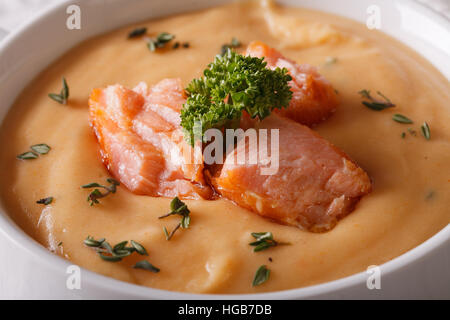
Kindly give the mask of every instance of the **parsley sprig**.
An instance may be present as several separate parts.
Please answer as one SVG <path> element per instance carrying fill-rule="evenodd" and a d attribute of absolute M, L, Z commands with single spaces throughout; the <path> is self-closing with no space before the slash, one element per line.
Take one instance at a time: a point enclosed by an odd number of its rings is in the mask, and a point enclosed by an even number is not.
<path fill-rule="evenodd" d="M 181 124 L 185 131 L 185 138 L 192 146 L 197 138 L 203 139 L 204 132 L 211 128 L 220 128 L 224 127 L 233 128 L 237 126 L 244 110 L 253 118 L 257 118 L 261 120 L 269 115 L 273 109 L 287 107 L 293 95 L 287 82 L 292 79 L 287 70 L 278 68 L 273 70 L 266 68 L 266 63 L 263 58 L 243 56 L 229 49 L 224 56 L 217 55 L 215 59 L 204 71 L 204 77 L 193 80 L 186 88 L 188 98 L 181 111 Z M 201 130 L 199 130 L 199 124 L 201 124 Z"/>
<path fill-rule="evenodd" d="M 159 217 L 159 219 L 161 219 L 174 215 L 179 215 L 181 216 L 181 220 L 173 230 L 169 233 L 166 228 L 167 227 L 163 227 L 163 230 L 166 237 L 166 240 L 170 240 L 178 229 L 181 227 L 181 228 L 186 229 L 189 227 L 190 223 L 190 211 L 185 203 L 181 201 L 178 197 L 176 197 L 171 201 L 170 206 L 171 211 L 168 213 L 164 215 Z"/>

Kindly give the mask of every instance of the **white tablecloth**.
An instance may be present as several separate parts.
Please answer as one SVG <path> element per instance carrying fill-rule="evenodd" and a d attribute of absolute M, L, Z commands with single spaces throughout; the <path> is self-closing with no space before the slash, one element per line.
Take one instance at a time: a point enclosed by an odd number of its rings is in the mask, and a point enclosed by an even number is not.
<path fill-rule="evenodd" d="M 42 10 L 43 10 L 50 5 L 63 0 L 0 0 L 0 38 L 8 32 L 16 28 Z M 408 0 L 411 1 L 418 1 L 422 2 L 436 10 L 441 12 L 447 16 L 450 20 L 450 0 Z"/>

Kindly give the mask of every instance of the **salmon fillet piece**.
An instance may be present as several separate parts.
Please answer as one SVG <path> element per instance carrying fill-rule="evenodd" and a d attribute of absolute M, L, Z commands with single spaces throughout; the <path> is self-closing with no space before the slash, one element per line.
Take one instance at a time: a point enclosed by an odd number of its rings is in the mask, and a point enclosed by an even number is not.
<path fill-rule="evenodd" d="M 278 67 L 287 69 L 292 78 L 289 83 L 293 96 L 287 109 L 275 109 L 274 112 L 294 120 L 302 124 L 309 126 L 317 124 L 326 119 L 333 114 L 337 107 L 338 103 L 336 92 L 329 82 L 317 72 L 316 68 L 307 64 L 299 64 L 284 57 L 281 53 L 262 42 L 258 41 L 254 41 L 249 44 L 246 51 L 246 55 L 260 58 L 264 57 L 268 68 L 274 69 Z"/>
<path fill-rule="evenodd" d="M 287 118 L 273 114 L 259 122 L 253 122 L 254 129 L 279 129 L 279 167 L 277 173 L 270 175 L 262 175 L 262 168 L 267 166 L 267 157 L 258 159 L 258 163 L 251 164 L 248 160 L 251 154 L 261 154 L 261 150 L 256 149 L 249 144 L 247 139 L 242 139 L 237 143 L 236 148 L 227 155 L 223 165 L 220 169 L 212 170 L 210 179 L 217 192 L 241 206 L 259 214 L 283 224 L 295 226 L 315 232 L 321 232 L 329 230 L 334 227 L 338 220 L 350 213 L 360 198 L 371 191 L 371 182 L 367 174 L 359 167 L 344 153 L 309 128 Z M 238 164 L 236 160 L 238 152 L 244 152 L 247 160 L 245 164 Z M 268 150 L 272 142 L 271 136 L 268 132 Z"/>
<path fill-rule="evenodd" d="M 102 160 L 113 176 L 134 193 L 142 195 L 189 198 L 193 199 L 208 198 L 212 196 L 212 190 L 205 182 L 203 174 L 203 162 L 201 150 L 194 151 L 192 147 L 185 142 L 180 125 L 179 113 L 185 100 L 183 88 L 179 79 L 165 79 L 149 89 L 145 83 L 141 83 L 135 88 L 131 90 L 117 84 L 103 89 L 94 89 L 89 98 L 90 118 L 90 123 L 99 142 Z"/>

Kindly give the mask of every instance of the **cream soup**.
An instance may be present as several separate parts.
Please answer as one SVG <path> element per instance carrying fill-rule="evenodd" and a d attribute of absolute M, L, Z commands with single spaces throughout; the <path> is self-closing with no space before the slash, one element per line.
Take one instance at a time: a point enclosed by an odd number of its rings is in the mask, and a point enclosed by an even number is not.
<path fill-rule="evenodd" d="M 4 121 L 0 133 L 1 154 L 0 161 L 1 198 L 11 216 L 23 230 L 48 249 L 80 266 L 117 279 L 150 287 L 177 291 L 203 293 L 252 293 L 297 288 L 341 278 L 393 259 L 423 242 L 450 222 L 450 112 L 448 108 L 450 85 L 442 75 L 420 56 L 391 38 L 350 20 L 315 11 L 277 6 L 265 3 L 238 3 L 136 24 L 89 40 L 75 47 L 40 74 L 21 94 Z M 340 103 L 335 115 L 314 128 L 324 137 L 343 150 L 367 172 L 373 181 L 373 192 L 362 199 L 354 211 L 329 232 L 317 234 L 274 223 L 225 200 L 207 201 L 186 201 L 191 211 L 191 227 L 178 232 L 170 241 L 166 241 L 162 228 L 172 229 L 180 220 L 174 216 L 160 221 L 157 217 L 168 212 L 170 199 L 134 195 L 120 185 L 116 193 L 101 200 L 100 205 L 90 206 L 86 200 L 89 191 L 79 187 L 92 181 L 103 183 L 109 174 L 100 159 L 97 141 L 89 125 L 87 99 L 92 89 L 118 83 L 132 88 L 142 80 L 151 85 L 166 77 L 180 77 L 184 84 L 199 76 L 205 67 L 232 37 L 239 38 L 244 47 L 253 40 L 264 41 L 295 61 L 315 65 L 337 90 Z M 93 250 L 82 244 L 87 235 L 106 239 L 112 244 L 132 239 L 144 245 L 149 253 L 148 260 L 162 271 L 156 273 L 130 268 L 143 257 L 134 254 L 117 263 L 102 261 Z M 175 34 L 178 41 L 189 42 L 190 47 L 150 52 L 142 39 L 127 40 L 128 32 L 139 26 L 146 26 L 152 36 L 164 31 Z M 395 103 L 397 107 L 377 112 L 362 106 L 361 89 L 380 91 Z M 290 244 L 255 253 L 249 243 L 253 240 L 250 233 L 270 230 L 276 239 Z M 46 143 L 52 147 L 49 153 L 34 160 L 17 160 L 16 156 L 38 143 Z M 63 75 L 68 80 L 70 96 L 68 105 L 60 105 L 47 97 L 49 92 L 59 92 Z M 266 265 L 271 271 L 270 279 L 260 286 L 252 287 L 253 275 L 260 265 Z M 402 124 L 391 120 L 394 113 L 401 113 L 413 120 L 414 124 Z M 420 127 L 425 120 L 431 128 L 431 139 L 425 140 Z M 55 201 L 46 206 L 35 201 L 52 195 Z"/>

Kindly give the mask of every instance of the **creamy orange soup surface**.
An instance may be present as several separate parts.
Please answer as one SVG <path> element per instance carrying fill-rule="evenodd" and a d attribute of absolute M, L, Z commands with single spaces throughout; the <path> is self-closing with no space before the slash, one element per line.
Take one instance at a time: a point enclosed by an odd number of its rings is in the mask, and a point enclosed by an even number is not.
<path fill-rule="evenodd" d="M 435 234 L 450 222 L 450 112 L 448 108 L 450 85 L 443 76 L 418 54 L 379 32 L 369 30 L 363 25 L 337 16 L 299 8 L 283 7 L 267 2 L 257 3 L 237 3 L 138 23 L 86 41 L 71 50 L 41 73 L 21 94 L 2 124 L 0 135 L 1 152 L 0 157 L 1 202 L 18 225 L 46 248 L 80 266 L 117 279 L 154 288 L 197 293 L 254 293 L 297 288 L 330 281 L 362 271 L 371 265 L 380 265 L 410 250 Z M 275 223 L 224 200 L 208 201 L 196 200 L 186 201 L 191 211 L 190 229 L 179 230 L 169 242 L 164 238 L 163 225 L 170 230 L 179 222 L 178 216 L 161 220 L 156 218 L 168 212 L 170 199 L 134 195 L 120 185 L 116 193 L 100 200 L 100 204 L 91 207 L 86 200 L 89 191 L 79 186 L 92 182 L 102 183 L 110 176 L 100 159 L 97 142 L 88 122 L 88 95 L 93 88 L 119 83 L 131 88 L 141 81 L 153 84 L 164 78 L 180 77 L 184 84 L 199 76 L 224 43 L 229 43 L 234 36 L 241 42 L 240 52 L 253 40 L 262 40 L 297 62 L 315 65 L 337 90 L 340 102 L 338 109 L 332 117 L 313 129 L 343 150 L 367 172 L 373 181 L 373 191 L 361 200 L 354 212 L 339 222 L 333 230 L 325 233 L 313 233 Z M 157 274 L 131 267 L 144 257 L 134 254 L 116 263 L 102 261 L 83 241 L 89 235 L 106 239 L 112 244 L 132 239 L 144 245 L 150 255 L 146 259 L 162 270 Z M 166 49 L 151 53 L 142 39 L 127 40 L 128 33 L 139 26 L 146 26 L 151 37 L 165 31 L 174 34 L 179 42 L 189 42 L 190 48 Z M 395 103 L 396 107 L 377 112 L 363 106 L 358 92 L 363 89 L 381 92 Z M 255 253 L 249 243 L 253 240 L 251 232 L 271 231 L 277 240 L 291 243 Z M 16 156 L 39 142 L 52 146 L 50 152 L 34 160 L 17 160 Z M 59 92 L 63 75 L 71 88 L 68 105 L 60 105 L 47 97 L 49 92 Z M 251 286 L 255 272 L 262 264 L 271 270 L 270 279 L 260 286 Z M 394 113 L 401 113 L 413 120 L 414 124 L 402 124 L 391 120 Z M 426 121 L 431 129 L 431 137 L 428 141 L 422 135 L 421 124 Z M 48 205 L 37 204 L 36 200 L 53 195 L 54 201 Z"/>

